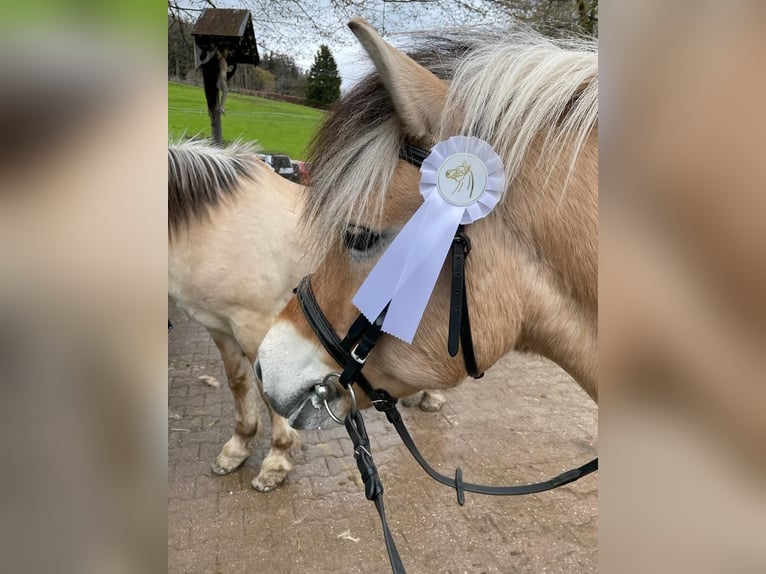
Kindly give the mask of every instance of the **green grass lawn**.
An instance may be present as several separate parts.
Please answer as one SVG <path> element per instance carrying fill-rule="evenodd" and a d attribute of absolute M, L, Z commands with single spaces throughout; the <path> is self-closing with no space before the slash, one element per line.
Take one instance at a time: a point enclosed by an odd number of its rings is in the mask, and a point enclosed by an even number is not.
<path fill-rule="evenodd" d="M 224 140 L 230 141 L 240 138 L 244 140 L 259 142 L 264 151 L 285 153 L 293 159 L 304 159 L 308 143 L 326 114 L 319 110 L 298 105 L 238 94 L 229 92 L 226 103 L 226 113 L 222 118 L 222 128 Z M 203 89 L 200 87 L 168 82 L 168 110 L 169 132 L 171 137 L 202 135 L 206 137 L 210 137 L 210 124 Z"/>

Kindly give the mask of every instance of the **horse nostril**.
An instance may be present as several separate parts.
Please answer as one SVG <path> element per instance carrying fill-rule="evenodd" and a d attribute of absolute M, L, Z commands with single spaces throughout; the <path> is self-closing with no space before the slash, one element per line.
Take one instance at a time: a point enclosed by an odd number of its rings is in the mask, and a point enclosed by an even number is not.
<path fill-rule="evenodd" d="M 262 382 L 262 373 L 259 361 L 256 361 L 255 366 L 255 374 L 258 379 Z"/>

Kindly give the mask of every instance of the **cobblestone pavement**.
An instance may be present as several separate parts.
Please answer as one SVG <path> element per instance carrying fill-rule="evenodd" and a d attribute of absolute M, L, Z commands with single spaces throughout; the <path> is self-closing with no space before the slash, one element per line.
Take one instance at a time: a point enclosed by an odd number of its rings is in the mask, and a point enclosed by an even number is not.
<path fill-rule="evenodd" d="M 206 331 L 171 304 L 168 314 L 175 327 L 169 340 L 168 497 L 168 572 L 244 572 L 262 574 L 342 573 L 390 573 L 377 513 L 365 498 L 344 429 L 302 432 L 303 445 L 288 480 L 274 492 L 262 494 L 249 486 L 269 448 L 266 406 L 261 406 L 267 433 L 255 438 L 253 456 L 237 471 L 225 477 L 213 476 L 209 466 L 233 430 L 233 405 L 218 352 Z M 547 493 L 522 497 L 496 497 L 467 494 L 465 507 L 456 505 L 455 492 L 432 481 L 413 461 L 381 413 L 365 411 L 365 419 L 385 491 L 387 516 L 408 574 L 463 573 L 585 573 L 597 571 L 597 474 Z M 554 364 L 538 359 L 510 354 L 480 380 L 471 380 L 446 393 L 447 403 L 440 414 L 404 408 L 402 413 L 415 439 L 431 464 L 446 474 L 461 465 L 465 481 L 506 484 L 544 479 L 589 460 L 597 451 L 597 409 L 583 391 Z M 218 389 L 198 381 L 200 375 L 213 376 L 222 383 Z"/>

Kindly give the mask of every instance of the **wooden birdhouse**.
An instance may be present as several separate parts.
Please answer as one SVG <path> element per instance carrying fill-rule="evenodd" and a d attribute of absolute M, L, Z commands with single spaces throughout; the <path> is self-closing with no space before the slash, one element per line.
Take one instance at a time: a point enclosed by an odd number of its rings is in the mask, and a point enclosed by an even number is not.
<path fill-rule="evenodd" d="M 202 70 L 204 88 L 211 122 L 212 137 L 219 144 L 223 142 L 221 126 L 221 114 L 225 113 L 225 103 L 228 90 L 227 83 L 236 70 L 238 64 L 258 65 L 260 61 L 254 33 L 251 13 L 247 10 L 207 8 L 201 14 L 192 29 L 195 51 L 195 67 Z"/>

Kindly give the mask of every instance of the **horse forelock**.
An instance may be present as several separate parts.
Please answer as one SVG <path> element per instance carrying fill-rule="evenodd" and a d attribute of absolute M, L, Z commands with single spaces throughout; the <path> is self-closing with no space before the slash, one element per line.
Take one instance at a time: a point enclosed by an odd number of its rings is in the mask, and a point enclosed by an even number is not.
<path fill-rule="evenodd" d="M 335 238 L 340 237 L 346 226 L 362 212 L 371 208 L 382 214 L 383 194 L 389 184 L 395 168 L 401 136 L 393 105 L 377 75 L 371 75 L 361 81 L 334 106 L 325 122 L 312 141 L 308 154 L 311 165 L 311 177 L 303 217 L 309 231 L 309 239 L 318 255 L 325 252 Z"/>
<path fill-rule="evenodd" d="M 553 40 L 526 28 L 512 30 L 437 36 L 432 34 L 419 40 L 420 51 L 413 55 L 414 59 L 450 84 L 440 133 L 435 134 L 437 142 L 458 134 L 476 136 L 490 143 L 504 161 L 507 182 L 511 185 L 522 169 L 533 142 L 542 140 L 542 150 L 536 155 L 539 168 L 550 171 L 564 161 L 568 167 L 567 176 L 560 186 L 563 195 L 580 153 L 597 124 L 598 112 L 598 79 L 597 46 L 595 41 L 583 39 Z M 380 220 L 397 161 L 399 148 L 405 135 L 390 98 L 376 73 L 372 73 L 349 91 L 333 108 L 311 146 L 312 178 L 303 215 L 315 253 L 322 254 L 340 238 L 346 227 L 364 217 L 366 221 Z"/>
<path fill-rule="evenodd" d="M 223 148 L 205 140 L 189 140 L 181 142 L 169 142 L 168 149 L 168 225 L 171 237 L 181 229 L 206 215 L 224 200 L 233 196 L 241 187 L 241 183 L 246 179 L 254 179 L 262 168 L 255 155 L 259 148 L 256 144 L 237 141 Z"/>

